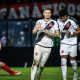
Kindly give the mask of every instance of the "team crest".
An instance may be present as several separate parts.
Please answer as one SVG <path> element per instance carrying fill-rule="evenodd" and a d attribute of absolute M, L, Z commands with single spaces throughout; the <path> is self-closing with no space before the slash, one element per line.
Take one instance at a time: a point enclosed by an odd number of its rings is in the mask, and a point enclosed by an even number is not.
<path fill-rule="evenodd" d="M 61 53 L 63 54 L 64 52 L 62 49 Z"/>
<path fill-rule="evenodd" d="M 35 53 L 35 56 L 39 55 L 37 54 L 39 53 Z"/>

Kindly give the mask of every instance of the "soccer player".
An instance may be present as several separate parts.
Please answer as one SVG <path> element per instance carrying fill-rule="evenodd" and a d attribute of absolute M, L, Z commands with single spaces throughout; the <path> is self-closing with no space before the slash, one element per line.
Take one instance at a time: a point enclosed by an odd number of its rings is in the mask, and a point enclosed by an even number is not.
<path fill-rule="evenodd" d="M 44 19 L 41 19 L 37 21 L 35 26 L 32 32 L 32 34 L 36 34 L 35 44 L 34 51 L 34 56 L 33 63 L 31 69 L 31 80 L 40 80 L 40 77 L 46 62 L 47 61 L 51 51 L 51 49 L 53 46 L 53 42 L 52 38 L 55 36 L 59 37 L 57 36 L 59 36 L 58 25 L 56 21 L 51 19 L 51 16 L 52 14 L 50 9 L 45 9 L 43 12 Z"/>
<path fill-rule="evenodd" d="M 21 74 L 21 72 L 19 71 L 14 71 L 8 66 L 4 63 L 5 62 L 0 61 L 0 67 L 4 70 L 8 72 L 11 76 L 16 76 Z M 1 49 L 1 41 L 0 43 L 0 51 Z"/>
<path fill-rule="evenodd" d="M 79 25 L 78 25 L 76 20 L 73 18 L 69 16 L 68 15 L 68 11 L 65 9 L 61 9 L 59 12 L 59 19 L 57 19 L 57 20 L 59 27 L 61 35 L 61 39 L 60 52 L 61 62 L 61 66 L 62 72 L 63 80 L 66 80 L 67 72 L 67 58 L 69 54 L 70 60 L 70 64 L 71 62 L 72 68 L 74 73 L 73 80 L 77 80 L 78 79 L 77 64 L 76 60 L 77 52 L 77 35 L 79 35 L 80 34 L 80 30 Z"/>

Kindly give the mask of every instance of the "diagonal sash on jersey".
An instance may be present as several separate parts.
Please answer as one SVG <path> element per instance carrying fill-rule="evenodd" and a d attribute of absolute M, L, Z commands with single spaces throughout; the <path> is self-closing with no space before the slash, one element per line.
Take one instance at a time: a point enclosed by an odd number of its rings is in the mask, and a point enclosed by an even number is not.
<path fill-rule="evenodd" d="M 37 33 L 36 40 L 35 38 L 35 43 L 39 42 L 45 35 L 46 34 L 42 31 L 46 29 L 49 30 L 53 27 L 54 23 L 53 21 L 50 21 L 48 24 L 43 30 L 39 30 Z"/>
<path fill-rule="evenodd" d="M 70 29 L 71 24 L 70 20 L 64 27 L 62 31 L 60 32 L 62 32 L 61 37 L 62 35 L 61 39 L 63 39 L 65 35 L 66 31 L 68 31 L 69 27 Z"/>
<path fill-rule="evenodd" d="M 70 20 L 64 27 L 62 31 L 64 33 L 70 28 L 71 24 Z"/>

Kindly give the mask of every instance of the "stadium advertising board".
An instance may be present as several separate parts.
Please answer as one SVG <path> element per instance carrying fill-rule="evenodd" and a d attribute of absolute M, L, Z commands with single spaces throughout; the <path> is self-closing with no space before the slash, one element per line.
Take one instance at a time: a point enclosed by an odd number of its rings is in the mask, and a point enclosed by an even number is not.
<path fill-rule="evenodd" d="M 67 3 L 56 1 L 57 2 L 45 3 L 33 3 L 19 4 L 8 5 L 6 6 L 4 5 L 0 6 L 0 19 L 19 19 L 34 18 L 41 18 L 42 16 L 42 11 L 46 8 L 52 8 L 50 9 L 54 10 L 54 12 L 53 16 L 57 16 L 58 12 L 62 7 L 66 7 L 68 9 L 69 15 L 74 16 L 74 15 L 79 16 L 80 16 L 80 4 L 77 2 L 73 1 L 73 3 L 67 2 Z"/>

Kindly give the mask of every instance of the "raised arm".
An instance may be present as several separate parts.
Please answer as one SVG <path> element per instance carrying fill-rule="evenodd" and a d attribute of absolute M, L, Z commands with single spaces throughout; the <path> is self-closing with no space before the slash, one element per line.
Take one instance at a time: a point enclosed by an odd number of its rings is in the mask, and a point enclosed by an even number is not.
<path fill-rule="evenodd" d="M 32 34 L 36 34 L 41 28 L 41 24 L 40 23 L 36 23 L 36 24 L 32 32 Z"/>

